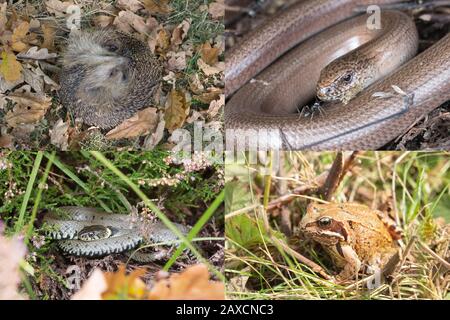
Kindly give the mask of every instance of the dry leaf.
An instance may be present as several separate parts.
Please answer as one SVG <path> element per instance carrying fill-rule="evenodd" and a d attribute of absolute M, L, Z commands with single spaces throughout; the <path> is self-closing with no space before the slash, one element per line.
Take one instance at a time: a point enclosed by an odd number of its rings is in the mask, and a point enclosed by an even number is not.
<path fill-rule="evenodd" d="M 16 60 L 16 56 L 14 54 L 3 51 L 2 54 L 2 62 L 0 66 L 0 72 L 3 76 L 6 81 L 13 82 L 19 80 L 21 77 L 22 65 Z"/>
<path fill-rule="evenodd" d="M 19 264 L 25 255 L 26 251 L 26 248 L 23 242 L 16 237 L 9 239 L 4 236 L 0 233 L 0 300 L 14 300 L 23 299 L 23 297 L 19 294 L 18 287 L 21 281 L 21 277 L 19 268 Z"/>
<path fill-rule="evenodd" d="M 56 32 L 55 28 L 52 26 L 48 24 L 43 24 L 42 26 L 43 36 L 44 40 L 41 46 L 42 48 L 46 48 L 51 50 L 54 49 L 54 40 Z"/>
<path fill-rule="evenodd" d="M 149 295 L 150 300 L 225 300 L 225 291 L 224 284 L 221 282 L 209 280 L 209 275 L 207 267 L 202 264 L 188 267 L 188 268 L 179 274 L 172 274 L 169 279 L 163 279 L 157 282 L 152 289 Z"/>
<path fill-rule="evenodd" d="M 209 65 L 200 58 L 200 59 L 197 60 L 197 65 L 206 76 L 210 76 L 224 71 L 225 65 L 223 62 L 218 62 L 215 66 L 211 66 Z"/>
<path fill-rule="evenodd" d="M 47 48 L 44 48 L 40 49 L 36 46 L 34 46 L 30 48 L 29 47 L 28 51 L 17 54 L 17 58 L 25 59 L 44 60 L 49 59 L 53 59 L 57 57 L 57 53 L 49 53 Z"/>
<path fill-rule="evenodd" d="M 159 48 L 160 53 L 161 52 L 165 52 L 168 49 L 170 44 L 168 32 L 163 28 L 164 29 L 159 30 L 157 35 L 156 42 L 156 47 Z"/>
<path fill-rule="evenodd" d="M 215 87 L 211 88 L 210 87 L 209 91 L 202 93 L 203 94 L 193 96 L 195 99 L 205 104 L 208 104 L 212 102 L 210 101 L 216 100 L 222 92 L 222 90 L 218 88 L 213 88 Z"/>
<path fill-rule="evenodd" d="M 211 66 L 213 66 L 218 62 L 218 58 L 220 49 L 218 48 L 211 47 L 211 45 L 208 41 L 201 46 L 200 53 L 202 60 Z"/>
<path fill-rule="evenodd" d="M 11 43 L 12 41 L 11 47 L 13 51 L 20 52 L 28 49 L 29 45 L 24 42 L 28 32 L 29 32 L 29 23 L 25 21 L 21 23 L 14 29 L 11 39 Z"/>
<path fill-rule="evenodd" d="M 165 106 L 165 117 L 166 127 L 171 134 L 175 129 L 182 127 L 185 121 L 187 116 L 189 113 L 190 105 L 187 101 L 185 94 L 174 89 L 169 93 Z"/>
<path fill-rule="evenodd" d="M 216 117 L 216 116 L 223 107 L 224 107 L 225 103 L 225 95 L 223 94 L 221 94 L 219 98 L 219 99 L 211 101 L 207 113 L 209 118 L 212 119 Z"/>
<path fill-rule="evenodd" d="M 66 11 L 69 6 L 73 5 L 73 1 L 68 1 L 64 2 L 57 0 L 47 0 L 46 2 L 45 0 L 45 5 L 48 12 L 51 13 L 55 14 L 56 17 L 63 17 L 66 15 Z"/>
<path fill-rule="evenodd" d="M 186 53 L 183 51 L 181 51 L 176 53 L 174 52 L 169 52 L 166 56 L 170 57 L 168 61 L 168 69 L 174 71 L 180 71 L 185 69 L 186 67 Z"/>
<path fill-rule="evenodd" d="M 63 120 L 59 119 L 55 124 L 53 128 L 54 129 L 50 129 L 50 135 L 51 143 L 63 151 L 67 151 L 68 147 L 68 133 L 69 123 L 67 122 L 63 122 Z"/>
<path fill-rule="evenodd" d="M 11 135 L 7 134 L 0 136 L 0 148 L 13 148 L 13 139 Z"/>
<path fill-rule="evenodd" d="M 104 28 L 112 24 L 114 20 L 114 17 L 106 15 L 99 15 L 94 17 L 94 21 L 95 25 L 99 27 Z"/>
<path fill-rule="evenodd" d="M 41 120 L 46 113 L 48 109 L 51 105 L 51 98 L 49 97 L 43 96 L 29 92 L 20 94 L 10 94 L 7 98 L 11 100 L 16 103 L 13 109 L 6 114 L 5 119 L 9 127 L 15 127 L 21 124 L 35 123 Z"/>
<path fill-rule="evenodd" d="M 144 6 L 150 13 L 161 14 L 166 14 L 170 13 L 172 9 L 170 8 L 169 4 L 169 0 L 142 0 L 142 2 Z"/>
<path fill-rule="evenodd" d="M 157 127 L 153 133 L 147 136 L 144 142 L 143 147 L 144 150 L 151 150 L 155 148 L 159 143 L 162 139 L 164 135 L 165 125 L 164 116 L 161 112 L 159 119 L 160 117 L 160 120 L 157 126 Z"/>
<path fill-rule="evenodd" d="M 171 40 L 171 44 L 174 46 L 179 46 L 183 41 L 187 35 L 188 31 L 190 27 L 190 21 L 186 20 L 185 20 L 181 23 L 173 30 Z"/>
<path fill-rule="evenodd" d="M 126 138 L 131 138 L 144 135 L 154 131 L 158 123 L 157 108 L 150 107 L 139 111 L 132 117 L 126 120 L 106 134 L 106 138 L 110 140 Z"/>
<path fill-rule="evenodd" d="M 189 80 L 189 86 L 192 92 L 198 95 L 200 95 L 205 89 L 204 85 L 200 81 L 198 73 L 196 73 L 190 77 Z"/>
<path fill-rule="evenodd" d="M 130 11 L 120 11 L 118 15 L 114 20 L 113 24 L 118 26 L 119 29 L 125 32 L 131 33 L 133 29 L 142 34 L 150 33 L 152 29 L 151 26 L 147 25 L 144 18 Z"/>
<path fill-rule="evenodd" d="M 111 299 L 144 299 L 147 297 L 147 293 L 145 283 L 139 278 L 145 273 L 145 269 L 136 269 L 126 276 L 125 266 L 121 265 L 118 271 L 113 273 L 107 273 L 104 275 L 106 280 L 107 285 L 107 289 L 102 295 L 102 299 L 106 300 Z"/>
<path fill-rule="evenodd" d="M 210 4 L 209 5 L 208 11 L 211 15 L 213 19 L 218 19 L 224 17 L 225 13 L 225 6 L 223 2 L 223 0 L 217 0 L 217 1 Z"/>
<path fill-rule="evenodd" d="M 118 0 L 116 4 L 117 7 L 124 10 L 129 10 L 135 13 L 139 10 L 143 8 L 143 6 L 141 2 L 137 0 Z"/>
<path fill-rule="evenodd" d="M 107 284 L 106 279 L 102 271 L 98 268 L 96 268 L 91 275 L 83 285 L 82 288 L 71 297 L 72 300 L 102 300 L 102 293 L 107 290 Z"/>

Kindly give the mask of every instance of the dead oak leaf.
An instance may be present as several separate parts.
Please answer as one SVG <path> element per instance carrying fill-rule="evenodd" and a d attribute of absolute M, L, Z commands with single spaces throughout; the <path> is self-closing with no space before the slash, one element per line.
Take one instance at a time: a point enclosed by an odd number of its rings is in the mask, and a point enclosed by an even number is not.
<path fill-rule="evenodd" d="M 214 66 L 218 61 L 218 58 L 220 50 L 221 49 L 212 47 L 210 43 L 206 42 L 201 46 L 200 51 L 200 55 L 203 61 L 210 65 L 210 66 Z"/>
<path fill-rule="evenodd" d="M 103 272 L 98 268 L 96 268 L 91 275 L 83 285 L 82 288 L 71 297 L 71 300 L 101 300 L 101 294 L 107 290 L 107 285 L 105 277 Z"/>
<path fill-rule="evenodd" d="M 95 25 L 101 28 L 104 28 L 112 24 L 114 20 L 114 17 L 106 15 L 97 15 L 99 16 L 95 16 L 93 20 Z"/>
<path fill-rule="evenodd" d="M 173 46 L 179 46 L 183 41 L 187 35 L 188 32 L 191 24 L 189 20 L 185 20 L 179 24 L 173 31 L 172 34 L 171 41 L 170 41 Z"/>
<path fill-rule="evenodd" d="M 209 3 L 208 11 L 211 15 L 213 19 L 219 19 L 225 16 L 225 8 L 224 1 L 222 0 L 218 0 L 214 2 L 213 1 L 210 5 Z"/>
<path fill-rule="evenodd" d="M 164 136 L 165 124 L 164 117 L 164 116 L 161 112 L 160 116 L 160 120 L 156 128 L 153 133 L 147 136 L 144 142 L 143 147 L 144 150 L 151 150 L 155 148 L 159 143 L 162 139 Z"/>
<path fill-rule="evenodd" d="M 41 28 L 43 33 L 43 42 L 41 46 L 43 48 L 50 49 L 50 50 L 54 49 L 54 41 L 56 33 L 56 28 L 48 24 L 42 24 Z"/>
<path fill-rule="evenodd" d="M 69 6 L 73 5 L 73 1 L 67 1 L 63 2 L 58 0 L 47 0 L 46 2 L 45 0 L 45 5 L 48 12 L 53 14 L 57 17 L 64 17 Z"/>
<path fill-rule="evenodd" d="M 140 136 L 145 135 L 149 133 L 154 131 L 158 123 L 157 109 L 153 107 L 150 107 L 139 111 L 132 117 L 126 120 L 119 125 L 115 128 L 111 130 L 105 135 L 108 140 L 115 140 L 125 138 L 131 138 Z"/>
<path fill-rule="evenodd" d="M 183 125 L 189 113 L 190 107 L 190 103 L 187 101 L 185 93 L 177 90 L 173 89 L 169 94 L 166 101 L 165 108 L 165 117 L 166 127 L 170 133 L 179 128 Z"/>
<path fill-rule="evenodd" d="M 225 65 L 223 62 L 219 62 L 213 66 L 211 66 L 205 62 L 204 62 L 202 58 L 201 58 L 197 60 L 197 64 L 201 71 L 207 76 L 215 75 L 224 71 Z"/>
<path fill-rule="evenodd" d="M 54 128 L 50 129 L 50 134 L 51 144 L 57 147 L 61 150 L 63 151 L 67 151 L 68 147 L 68 141 L 69 133 L 68 135 L 69 124 L 68 122 L 64 122 L 61 118 L 55 123 Z"/>
<path fill-rule="evenodd" d="M 169 5 L 169 0 L 142 0 L 142 2 L 145 8 L 146 9 L 151 13 L 164 15 L 170 13 L 172 10 L 170 6 Z"/>
<path fill-rule="evenodd" d="M 122 299 L 145 299 L 148 293 L 147 292 L 145 284 L 140 278 L 141 276 L 145 274 L 145 269 L 137 269 L 133 271 L 127 275 L 125 268 L 122 264 L 116 272 L 109 272 L 104 274 L 107 286 L 106 292 L 101 293 L 102 299 L 106 300 L 115 299 L 113 300 Z"/>
<path fill-rule="evenodd" d="M 26 41 L 26 37 L 29 31 L 29 23 L 25 21 L 22 21 L 13 31 L 13 33 L 11 37 L 11 43 L 12 41 L 11 47 L 13 51 L 20 52 L 28 49 L 29 45 L 25 43 Z"/>
<path fill-rule="evenodd" d="M 17 61 L 16 56 L 12 53 L 7 53 L 3 50 L 1 57 L 2 57 L 2 61 L 0 67 L 0 72 L 3 76 L 5 80 L 9 82 L 13 82 L 19 80 L 21 77 L 22 65 Z"/>
<path fill-rule="evenodd" d="M 210 119 L 214 119 L 216 116 L 224 106 L 225 104 L 225 95 L 223 94 L 221 94 L 219 98 L 219 99 L 211 101 L 207 112 L 208 116 Z"/>
<path fill-rule="evenodd" d="M 210 280 L 208 269 L 204 264 L 199 264 L 194 266 L 189 267 L 179 274 L 172 274 L 169 279 L 164 279 L 157 281 L 149 294 L 149 300 L 225 300 L 225 290 L 223 282 L 213 281 Z"/>
<path fill-rule="evenodd" d="M 186 54 L 184 51 L 176 52 L 172 52 L 172 51 L 167 54 L 168 58 L 169 56 L 168 65 L 168 69 L 174 71 L 181 71 L 185 69 L 186 67 Z"/>
<path fill-rule="evenodd" d="M 120 9 L 132 11 L 134 13 L 143 8 L 143 7 L 142 3 L 138 0 L 118 0 L 116 4 L 116 7 L 120 8 Z"/>
<path fill-rule="evenodd" d="M 30 48 L 25 52 L 19 53 L 16 58 L 26 59 L 41 60 L 53 59 L 57 57 L 57 53 L 49 53 L 47 48 L 45 47 L 41 49 L 40 49 L 36 46 L 34 46 Z"/>
<path fill-rule="evenodd" d="M 206 92 L 202 93 L 198 95 L 194 95 L 193 98 L 205 104 L 208 104 L 217 99 L 222 92 L 223 91 L 219 88 L 212 87 L 214 88 L 208 88 L 210 89 Z"/>
<path fill-rule="evenodd" d="M 13 148 L 13 139 L 11 135 L 7 134 L 0 136 L 0 148 Z"/>
<path fill-rule="evenodd" d="M 41 120 L 44 116 L 51 105 L 51 98 L 49 97 L 31 93 L 32 92 L 28 92 L 19 94 L 17 93 L 11 94 L 6 98 L 11 100 L 16 103 L 13 109 L 8 112 L 5 117 L 6 122 L 9 127 L 15 127 L 21 124 L 28 124 L 35 123 Z"/>
<path fill-rule="evenodd" d="M 156 38 L 156 46 L 158 52 L 166 52 L 169 47 L 170 43 L 169 35 L 167 31 L 163 28 L 162 29 L 158 31 Z"/>
<path fill-rule="evenodd" d="M 136 14 L 131 11 L 120 11 L 118 15 L 115 19 L 113 23 L 115 25 L 121 30 L 128 33 L 132 33 L 134 28 L 138 33 L 142 34 L 146 34 L 151 32 L 153 25 L 147 25 L 146 20 L 142 17 Z"/>

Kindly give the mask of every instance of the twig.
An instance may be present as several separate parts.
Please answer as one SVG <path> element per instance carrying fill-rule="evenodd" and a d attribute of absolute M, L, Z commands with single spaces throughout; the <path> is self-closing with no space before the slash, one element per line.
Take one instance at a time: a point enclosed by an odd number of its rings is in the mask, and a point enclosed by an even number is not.
<path fill-rule="evenodd" d="M 272 241 L 276 246 L 281 247 L 284 251 L 292 256 L 294 256 L 297 260 L 311 268 L 315 272 L 321 275 L 325 279 L 330 280 L 333 278 L 327 274 L 325 270 L 317 264 L 300 254 L 291 248 L 285 243 L 279 239 L 274 235 L 269 223 L 267 216 L 267 212 L 261 206 L 260 215 L 263 221 L 265 230 Z"/>
<path fill-rule="evenodd" d="M 324 200 L 329 201 L 332 197 L 333 194 L 338 186 L 339 182 L 341 181 L 341 177 L 343 174 L 344 161 L 343 156 L 343 151 L 337 153 L 336 157 L 330 169 L 327 177 L 324 184 L 320 188 L 318 193 L 321 195 Z"/>
<path fill-rule="evenodd" d="M 426 244 L 421 241 L 419 241 L 419 244 L 432 256 L 437 260 L 445 267 L 449 270 L 450 270 L 450 263 L 437 254 L 432 250 Z"/>

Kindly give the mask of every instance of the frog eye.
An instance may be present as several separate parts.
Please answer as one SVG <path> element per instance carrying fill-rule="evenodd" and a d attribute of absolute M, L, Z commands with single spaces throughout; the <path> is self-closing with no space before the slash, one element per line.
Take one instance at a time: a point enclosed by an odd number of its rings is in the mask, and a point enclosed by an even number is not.
<path fill-rule="evenodd" d="M 321 227 L 326 227 L 330 225 L 332 221 L 332 219 L 328 217 L 323 217 L 318 220 L 318 225 Z"/>

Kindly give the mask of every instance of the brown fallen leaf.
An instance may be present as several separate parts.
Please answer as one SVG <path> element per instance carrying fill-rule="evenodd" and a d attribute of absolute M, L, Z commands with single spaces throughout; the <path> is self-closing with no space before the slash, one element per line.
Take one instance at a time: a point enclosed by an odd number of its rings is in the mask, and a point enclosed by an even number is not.
<path fill-rule="evenodd" d="M 43 47 L 45 48 L 40 49 L 36 46 L 34 46 L 30 48 L 25 52 L 24 52 L 17 54 L 17 58 L 24 59 L 44 60 L 49 59 L 53 59 L 57 57 L 57 53 L 49 53 L 47 48 Z"/>
<path fill-rule="evenodd" d="M 104 28 L 112 24 L 114 20 L 114 18 L 113 16 L 103 15 L 99 15 L 94 17 L 94 24 L 99 27 Z"/>
<path fill-rule="evenodd" d="M 146 150 L 152 150 L 157 146 L 164 136 L 165 125 L 164 116 L 161 112 L 160 114 L 160 119 L 158 124 L 156 128 L 153 133 L 148 135 L 145 140 L 143 145 L 143 149 Z"/>
<path fill-rule="evenodd" d="M 0 72 L 6 81 L 11 82 L 13 82 L 19 80 L 21 76 L 22 66 L 17 60 L 15 55 L 12 53 L 6 53 L 4 50 L 1 55 L 2 59 L 2 61 L 0 67 Z"/>
<path fill-rule="evenodd" d="M 11 135 L 7 134 L 0 136 L 0 148 L 13 148 L 13 139 Z"/>
<path fill-rule="evenodd" d="M 189 77 L 189 87 L 192 92 L 197 95 L 201 95 L 204 92 L 205 88 L 201 81 L 200 80 L 198 73 L 196 73 Z"/>
<path fill-rule="evenodd" d="M 210 4 L 209 5 L 208 11 L 211 15 L 213 19 L 219 19 L 225 16 L 225 8 L 224 1 L 222 0 L 218 0 L 214 2 L 213 2 Z"/>
<path fill-rule="evenodd" d="M 156 39 L 156 47 L 158 52 L 166 52 L 169 47 L 170 43 L 169 35 L 167 31 L 163 28 L 162 29 L 158 31 Z"/>
<path fill-rule="evenodd" d="M 146 10 L 147 9 L 150 13 L 161 14 L 167 14 L 171 12 L 172 10 L 170 6 L 169 5 L 169 0 L 142 0 L 142 2 Z"/>
<path fill-rule="evenodd" d="M 207 112 L 209 120 L 210 119 L 212 119 L 216 117 L 216 116 L 221 110 L 224 107 L 225 103 L 225 95 L 223 94 L 221 94 L 219 98 L 219 99 L 211 101 Z"/>
<path fill-rule="evenodd" d="M 66 15 L 66 11 L 68 7 L 74 4 L 73 1 L 64 1 L 64 2 L 57 0 L 46 0 L 45 3 L 46 8 L 49 13 L 53 13 L 56 17 L 65 17 Z"/>
<path fill-rule="evenodd" d="M 181 71 L 185 69 L 186 67 L 186 54 L 184 51 L 176 52 L 171 51 L 166 55 L 169 57 L 168 64 L 168 69 L 174 71 Z"/>
<path fill-rule="evenodd" d="M 213 66 L 218 62 L 218 58 L 220 49 L 212 47 L 210 43 L 206 42 L 201 46 L 200 53 L 202 60 L 211 66 Z"/>
<path fill-rule="evenodd" d="M 126 273 L 125 266 L 122 264 L 117 272 L 109 272 L 104 274 L 106 280 L 107 286 L 107 290 L 101 294 L 103 300 L 107 300 L 114 299 L 112 300 L 123 299 L 146 299 L 147 295 L 147 292 L 145 284 L 140 278 L 141 276 L 145 274 L 145 269 L 136 269 L 127 275 Z"/>
<path fill-rule="evenodd" d="M 19 94 L 15 93 L 11 94 L 6 98 L 11 100 L 16 103 L 13 109 L 8 112 L 5 117 L 6 122 L 9 127 L 15 127 L 21 124 L 26 124 L 35 123 L 41 120 L 44 116 L 51 105 L 51 97 L 44 96 L 36 94 L 29 92 Z"/>
<path fill-rule="evenodd" d="M 222 89 L 213 87 L 211 88 L 209 88 L 209 90 L 198 95 L 194 95 L 193 98 L 205 104 L 208 104 L 212 102 L 210 101 L 216 100 L 222 92 Z"/>
<path fill-rule="evenodd" d="M 115 19 L 113 23 L 115 25 L 122 31 L 130 33 L 134 30 L 141 34 L 146 34 L 152 32 L 152 26 L 146 25 L 146 20 L 142 17 L 130 11 L 120 11 L 118 15 Z"/>
<path fill-rule="evenodd" d="M 107 284 L 105 276 L 103 272 L 98 268 L 96 268 L 91 275 L 86 281 L 83 285 L 82 288 L 71 297 L 71 300 L 102 300 L 102 293 L 107 290 Z"/>
<path fill-rule="evenodd" d="M 69 135 L 68 132 L 69 126 L 69 122 L 65 122 L 61 119 L 59 119 L 55 124 L 52 129 L 49 130 L 50 134 L 51 144 L 52 144 L 57 147 L 61 150 L 63 151 L 67 151 L 68 147 L 68 139 Z"/>
<path fill-rule="evenodd" d="M 131 138 L 140 136 L 145 135 L 149 133 L 154 131 L 158 123 L 157 108 L 151 107 L 139 111 L 132 117 L 126 120 L 119 125 L 115 128 L 111 130 L 105 135 L 108 140 L 114 140 L 126 138 Z"/>
<path fill-rule="evenodd" d="M 149 300 L 225 300 L 225 290 L 223 282 L 211 281 L 207 267 L 203 264 L 199 264 L 194 266 L 189 267 L 179 274 L 173 274 L 167 279 L 163 279 L 155 283 L 155 284 L 149 294 Z"/>
<path fill-rule="evenodd" d="M 191 23 L 187 20 L 185 20 L 179 24 L 173 31 L 172 34 L 171 41 L 170 41 L 173 46 L 179 46 L 183 41 L 187 35 Z"/>
<path fill-rule="evenodd" d="M 187 101 L 186 96 L 183 92 L 173 89 L 169 94 L 165 106 L 165 117 L 166 127 L 170 133 L 179 128 L 183 125 L 189 113 L 190 107 L 190 103 Z"/>
<path fill-rule="evenodd" d="M 197 60 L 197 64 L 198 66 L 205 75 L 208 76 L 214 75 L 220 73 L 224 71 L 225 66 L 224 62 L 219 62 L 213 66 L 211 66 L 205 62 L 201 58 Z"/>
<path fill-rule="evenodd" d="M 55 49 L 54 48 L 54 41 L 56 33 L 56 31 L 55 27 L 50 25 L 50 24 L 43 23 L 41 27 L 42 28 L 43 36 L 44 39 L 42 44 L 41 47 L 44 48 L 51 50 Z"/>
<path fill-rule="evenodd" d="M 26 38 L 27 34 L 29 31 L 29 23 L 25 21 L 22 21 L 14 30 L 11 39 L 12 44 L 11 45 L 12 50 L 18 52 L 20 52 L 28 49 L 30 47 L 29 46 L 26 42 Z"/>
<path fill-rule="evenodd" d="M 138 0 L 118 0 L 115 6 L 123 10 L 128 10 L 133 12 L 134 13 L 143 8 L 143 7 L 142 3 Z"/>

